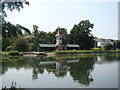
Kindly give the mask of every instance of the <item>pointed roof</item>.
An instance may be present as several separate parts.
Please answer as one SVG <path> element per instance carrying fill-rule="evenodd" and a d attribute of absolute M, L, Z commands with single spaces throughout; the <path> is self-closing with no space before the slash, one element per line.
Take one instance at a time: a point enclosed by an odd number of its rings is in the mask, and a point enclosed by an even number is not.
<path fill-rule="evenodd" d="M 63 36 L 59 31 L 59 29 L 56 35 L 55 34 L 56 38 L 58 36 Z"/>

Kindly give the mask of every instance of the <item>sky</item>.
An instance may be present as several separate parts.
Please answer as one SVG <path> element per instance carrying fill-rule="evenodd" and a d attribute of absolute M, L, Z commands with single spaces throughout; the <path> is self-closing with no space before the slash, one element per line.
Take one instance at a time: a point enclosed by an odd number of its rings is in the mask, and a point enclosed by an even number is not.
<path fill-rule="evenodd" d="M 51 32 L 55 30 L 58 26 L 62 28 L 66 28 L 69 34 L 71 32 L 69 31 L 73 28 L 74 24 L 78 24 L 80 21 L 84 20 L 88 20 L 92 23 L 94 24 L 94 28 L 93 28 L 91 33 L 96 37 L 100 38 L 113 39 L 118 39 L 118 4 L 117 0 L 95 0 L 86 0 L 82 1 L 84 0 L 28 0 L 30 4 L 29 6 L 25 5 L 24 4 L 24 8 L 19 11 L 21 12 L 19 12 L 16 10 L 12 12 L 11 12 L 7 10 L 7 15 L 8 15 L 5 19 L 13 24 L 19 24 L 31 30 L 32 32 L 33 26 L 34 25 L 35 25 L 39 26 L 39 30 L 48 32 L 51 31 Z"/>

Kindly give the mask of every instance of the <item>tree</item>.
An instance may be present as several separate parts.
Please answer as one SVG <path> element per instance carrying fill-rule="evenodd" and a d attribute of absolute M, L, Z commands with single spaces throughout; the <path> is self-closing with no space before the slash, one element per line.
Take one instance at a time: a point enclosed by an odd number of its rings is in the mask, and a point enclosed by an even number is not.
<path fill-rule="evenodd" d="M 36 38 L 39 33 L 38 26 L 37 25 L 33 25 L 33 33 Z"/>
<path fill-rule="evenodd" d="M 16 26 L 12 24 L 11 23 L 4 20 L 5 16 L 6 18 L 7 16 L 5 9 L 12 11 L 16 9 L 16 10 L 20 11 L 21 8 L 23 8 L 23 4 L 25 4 L 30 5 L 28 4 L 30 3 L 25 0 L 13 0 L 10 2 L 9 2 L 6 0 L 0 0 L 0 13 L 3 15 L 0 16 L 1 22 L 0 20 L 0 24 L 2 24 L 2 37 L 3 37 L 2 41 L 3 47 L 2 45 L 2 50 L 5 50 L 7 46 L 11 45 L 8 41 L 10 40 L 7 40 L 12 38 L 10 37 L 15 37 L 19 35 L 22 35 L 22 30 L 24 30 L 28 32 L 29 33 L 31 32 L 26 28 L 22 26 L 17 24 Z"/>
<path fill-rule="evenodd" d="M 113 47 L 113 45 L 109 43 L 107 43 L 104 45 L 104 49 L 107 50 L 111 50 Z"/>
<path fill-rule="evenodd" d="M 120 41 L 117 41 L 117 49 L 120 49 Z"/>
<path fill-rule="evenodd" d="M 11 46 L 10 42 L 13 43 L 14 43 L 14 42 L 16 38 L 17 36 L 17 38 L 22 35 L 23 35 L 23 30 L 29 33 L 30 35 L 30 31 L 26 28 L 18 24 L 16 26 L 12 24 L 9 22 L 4 22 L 2 26 L 2 37 L 3 37 L 2 41 L 3 47 L 2 45 L 2 50 L 5 50 L 10 44 Z"/>
<path fill-rule="evenodd" d="M 28 5 L 29 5 L 29 2 L 25 0 L 11 0 L 11 2 L 9 2 L 6 0 L 0 0 L 0 9 L 1 7 L 0 14 L 1 12 L 3 16 L 6 17 L 7 17 L 7 15 L 5 9 L 6 7 L 8 11 L 9 10 L 12 11 L 16 9 L 16 10 L 20 11 L 20 9 L 24 7 L 23 5 L 24 3 Z"/>
<path fill-rule="evenodd" d="M 20 51 L 24 52 L 27 51 L 28 51 L 28 44 L 26 40 L 22 38 L 20 38 L 16 40 L 14 45 L 14 49 Z"/>
<path fill-rule="evenodd" d="M 30 3 L 25 0 L 13 0 L 10 2 L 5 1 L 7 0 L 1 0 L 0 3 L 0 9 L 1 7 L 0 13 L 2 13 L 2 18 L 1 16 L 2 22 L 2 35 L 5 36 L 9 36 L 9 37 L 13 35 L 14 36 L 16 36 L 18 34 L 22 34 L 22 30 L 24 30 L 30 33 L 30 31 L 26 28 L 22 26 L 17 24 L 16 26 L 12 24 L 11 23 L 4 20 L 4 17 L 8 17 L 7 16 L 5 9 L 6 7 L 8 11 L 9 10 L 12 11 L 16 9 L 16 10 L 20 11 L 21 7 L 22 9 L 23 7 L 24 2 L 25 4 L 30 5 L 28 4 Z"/>
<path fill-rule="evenodd" d="M 90 32 L 92 31 L 89 29 L 92 29 L 94 25 L 89 22 L 91 21 L 87 20 L 85 20 L 81 21 L 78 25 L 75 24 L 72 29 L 71 29 L 69 38 L 70 42 L 71 43 L 75 44 L 79 44 L 81 49 L 89 49 L 93 47 L 94 47 L 94 39 L 93 41 L 94 38 L 92 34 Z"/>
<path fill-rule="evenodd" d="M 2 51 L 5 51 L 8 46 L 12 45 L 12 43 L 11 39 L 6 37 L 2 37 Z"/>
<path fill-rule="evenodd" d="M 17 37 L 19 35 L 23 35 L 23 30 L 29 33 L 30 35 L 30 30 L 18 24 L 16 24 L 16 26 L 12 24 L 9 22 L 4 22 L 2 25 L 2 36 L 5 37 L 13 37 L 11 36 Z"/>

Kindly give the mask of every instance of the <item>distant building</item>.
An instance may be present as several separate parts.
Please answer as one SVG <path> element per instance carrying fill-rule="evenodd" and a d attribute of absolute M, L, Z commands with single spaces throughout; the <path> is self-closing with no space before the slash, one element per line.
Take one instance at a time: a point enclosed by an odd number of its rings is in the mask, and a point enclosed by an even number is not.
<path fill-rule="evenodd" d="M 54 36 L 56 36 L 56 44 L 39 44 L 38 49 L 40 51 L 48 51 L 61 50 L 71 50 L 75 49 L 76 50 L 80 49 L 80 46 L 77 44 L 65 44 L 67 45 L 62 44 L 62 39 L 63 35 L 61 34 L 60 34 L 59 30 L 58 33 Z"/>
<path fill-rule="evenodd" d="M 106 43 L 109 43 L 113 45 L 115 41 L 111 39 L 108 39 L 98 38 L 93 39 L 95 40 L 95 47 L 99 47 L 103 48 Z"/>
<path fill-rule="evenodd" d="M 54 45 L 56 44 L 39 44 L 39 48 L 38 46 L 39 51 L 54 51 L 56 46 Z"/>

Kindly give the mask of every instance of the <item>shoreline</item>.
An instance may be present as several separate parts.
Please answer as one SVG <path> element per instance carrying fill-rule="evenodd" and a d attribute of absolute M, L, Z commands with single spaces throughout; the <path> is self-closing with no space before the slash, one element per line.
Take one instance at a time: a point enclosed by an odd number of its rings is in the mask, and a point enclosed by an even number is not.
<path fill-rule="evenodd" d="M 43 56 L 48 57 L 61 56 L 67 56 L 71 55 L 69 56 L 74 55 L 96 55 L 109 54 L 120 54 L 120 52 L 107 52 L 97 53 L 99 52 L 95 53 L 96 52 L 92 53 L 94 52 L 84 53 L 62 53 L 48 52 L 40 52 L 40 53 L 44 53 L 44 55 L 36 55 L 39 54 L 39 52 L 23 52 L 22 51 L 23 55 L 4 55 L 2 56 L 15 57 L 21 57 L 19 56 L 26 57 L 36 57 Z"/>

